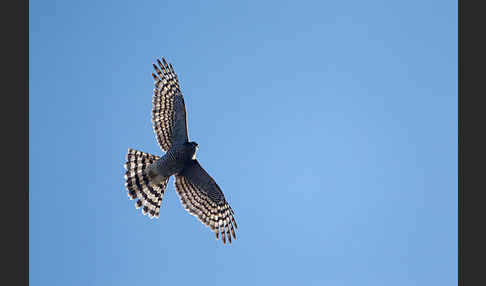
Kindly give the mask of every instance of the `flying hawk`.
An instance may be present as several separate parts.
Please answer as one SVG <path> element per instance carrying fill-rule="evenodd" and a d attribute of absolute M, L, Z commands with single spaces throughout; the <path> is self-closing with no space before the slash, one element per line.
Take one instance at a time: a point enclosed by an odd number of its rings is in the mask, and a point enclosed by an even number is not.
<path fill-rule="evenodd" d="M 170 177 L 175 176 L 175 188 L 180 199 L 186 210 L 191 214 L 195 216 L 215 233 L 217 240 L 220 235 L 224 244 L 228 240 L 231 244 L 232 238 L 236 239 L 235 230 L 237 226 L 232 208 L 227 202 L 221 189 L 210 175 L 204 170 L 196 159 L 197 143 L 188 139 L 185 104 L 180 88 L 178 79 L 173 67 L 162 58 L 162 62 L 157 59 L 158 66 L 153 64 L 156 74 L 152 73 L 155 86 L 153 98 L 152 118 L 153 126 L 159 146 L 167 153 L 161 157 L 129 148 L 125 165 L 126 172 L 125 178 L 130 200 L 137 199 L 135 206 L 142 209 L 143 214 L 153 218 L 159 218 L 162 199 Z"/>

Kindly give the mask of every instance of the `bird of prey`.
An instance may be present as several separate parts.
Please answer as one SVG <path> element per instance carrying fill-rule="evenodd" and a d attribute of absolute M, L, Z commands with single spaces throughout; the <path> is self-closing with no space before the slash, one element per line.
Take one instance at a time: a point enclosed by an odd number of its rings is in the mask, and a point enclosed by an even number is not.
<path fill-rule="evenodd" d="M 188 139 L 185 104 L 180 88 L 178 78 L 172 65 L 162 58 L 162 62 L 157 58 L 157 65 L 153 64 L 156 74 L 152 73 L 155 86 L 153 98 L 152 119 L 153 126 L 159 146 L 167 153 L 161 157 L 129 148 L 125 165 L 125 185 L 128 191 L 128 195 L 131 200 L 137 199 L 135 205 L 137 209 L 142 208 L 142 213 L 152 218 L 159 218 L 162 199 L 170 177 L 175 176 L 175 189 L 182 204 L 189 213 L 195 216 L 215 233 L 217 240 L 221 236 L 223 243 L 226 244 L 226 239 L 231 244 L 232 238 L 236 239 L 235 230 L 237 226 L 234 216 L 234 212 L 226 200 L 221 189 L 211 176 L 204 170 L 196 159 L 197 143 Z"/>

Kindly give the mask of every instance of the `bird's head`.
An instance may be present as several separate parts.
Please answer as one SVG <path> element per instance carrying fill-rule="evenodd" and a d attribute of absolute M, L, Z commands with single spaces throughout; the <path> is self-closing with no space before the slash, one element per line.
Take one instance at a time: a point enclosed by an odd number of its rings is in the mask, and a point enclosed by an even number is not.
<path fill-rule="evenodd" d="M 189 142 L 189 143 L 193 148 L 198 149 L 198 145 L 197 142 L 191 141 L 193 142 Z"/>
<path fill-rule="evenodd" d="M 198 148 L 198 144 L 196 142 L 192 141 L 192 142 L 187 143 L 191 146 L 194 153 L 193 152 L 192 159 L 195 160 L 196 158 L 196 153 Z"/>

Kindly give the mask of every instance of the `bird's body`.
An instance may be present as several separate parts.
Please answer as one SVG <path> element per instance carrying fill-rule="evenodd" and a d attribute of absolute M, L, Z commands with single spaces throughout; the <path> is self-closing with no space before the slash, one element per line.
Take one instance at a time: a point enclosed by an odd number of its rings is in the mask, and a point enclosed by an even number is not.
<path fill-rule="evenodd" d="M 185 104 L 179 85 L 178 79 L 172 66 L 163 59 L 163 63 L 157 59 L 158 66 L 154 65 L 157 75 L 152 74 L 155 81 L 155 86 L 153 99 L 152 120 L 158 143 L 166 153 L 161 157 L 129 148 L 125 167 L 127 171 L 125 175 L 126 185 L 130 199 L 137 199 L 136 208 L 142 208 L 143 214 L 147 214 L 152 218 L 160 218 L 160 208 L 165 189 L 171 176 L 175 176 L 175 187 L 178 195 L 186 210 L 215 232 L 217 240 L 221 236 L 224 243 L 226 243 L 226 237 L 231 244 L 231 238 L 236 239 L 235 231 L 237 227 L 233 211 L 227 202 L 222 191 L 211 176 L 201 167 L 195 156 L 198 146 L 196 142 L 189 142 L 187 131 Z"/>
<path fill-rule="evenodd" d="M 172 145 L 165 155 L 160 158 L 150 165 L 148 167 L 145 171 L 151 180 L 152 184 L 158 184 L 165 179 L 173 175 L 177 175 L 182 172 L 184 168 L 195 156 L 197 145 L 195 142 L 188 142 L 178 145 Z"/>

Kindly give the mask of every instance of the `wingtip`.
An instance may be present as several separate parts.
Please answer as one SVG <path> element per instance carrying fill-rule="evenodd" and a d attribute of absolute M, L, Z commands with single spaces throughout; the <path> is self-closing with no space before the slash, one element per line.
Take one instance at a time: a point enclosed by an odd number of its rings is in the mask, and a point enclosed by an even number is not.
<path fill-rule="evenodd" d="M 168 68 L 168 66 L 167 62 L 163 56 L 162 59 L 162 60 L 164 64 L 164 67 Z"/>
<path fill-rule="evenodd" d="M 158 59 L 157 58 L 157 63 L 162 70 L 165 71 L 165 68 L 161 61 Z"/>
<path fill-rule="evenodd" d="M 232 244 L 232 240 L 231 235 L 229 232 L 229 230 L 227 233 L 228 241 L 230 245 Z"/>

